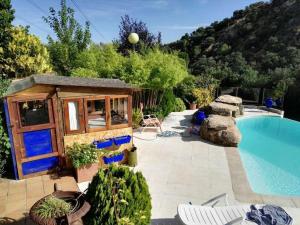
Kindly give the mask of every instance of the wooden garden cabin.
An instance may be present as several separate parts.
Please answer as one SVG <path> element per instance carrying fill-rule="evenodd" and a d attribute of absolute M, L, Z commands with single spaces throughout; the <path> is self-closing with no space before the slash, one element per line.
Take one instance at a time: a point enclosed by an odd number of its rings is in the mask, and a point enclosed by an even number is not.
<path fill-rule="evenodd" d="M 4 98 L 4 105 L 11 144 L 11 148 L 14 166 L 16 180 L 47 173 L 58 166 L 65 166 L 65 151 L 66 147 L 71 145 L 75 142 L 82 143 L 91 143 L 96 140 L 125 135 L 132 135 L 132 95 L 134 88 L 130 85 L 118 79 L 97 79 L 89 78 L 67 77 L 52 75 L 32 75 L 32 76 L 12 82 Z M 125 145 L 120 146 L 120 148 L 127 149 L 132 146 L 132 137 L 131 142 Z"/>

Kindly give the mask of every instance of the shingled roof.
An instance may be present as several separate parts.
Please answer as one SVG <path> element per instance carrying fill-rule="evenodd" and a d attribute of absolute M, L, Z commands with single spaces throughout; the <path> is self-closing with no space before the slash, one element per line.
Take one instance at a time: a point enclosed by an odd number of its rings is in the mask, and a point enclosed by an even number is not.
<path fill-rule="evenodd" d="M 10 95 L 32 87 L 36 85 L 43 85 L 64 86 L 87 87 L 102 88 L 106 88 L 129 89 L 135 89 L 132 85 L 126 83 L 118 79 L 91 78 L 71 77 L 51 75 L 32 75 L 28 77 L 17 81 L 12 82 L 7 91 L 5 95 Z"/>

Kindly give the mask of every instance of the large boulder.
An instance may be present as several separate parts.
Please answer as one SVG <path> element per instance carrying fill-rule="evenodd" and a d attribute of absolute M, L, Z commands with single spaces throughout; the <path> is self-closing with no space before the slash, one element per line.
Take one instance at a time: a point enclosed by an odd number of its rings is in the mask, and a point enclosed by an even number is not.
<path fill-rule="evenodd" d="M 229 95 L 224 95 L 220 96 L 214 101 L 217 102 L 230 105 L 237 106 L 239 110 L 237 111 L 232 111 L 234 112 L 234 116 L 243 115 L 244 111 L 244 109 L 242 103 L 242 98 Z"/>
<path fill-rule="evenodd" d="M 235 116 L 240 114 L 239 111 L 239 107 L 234 105 L 226 104 L 219 102 L 213 102 L 209 104 L 210 110 L 212 115 L 213 114 L 224 116 Z"/>
<path fill-rule="evenodd" d="M 200 137 L 206 140 L 219 145 L 235 147 L 237 146 L 241 139 L 241 135 L 236 125 L 235 121 L 232 117 L 216 115 L 210 115 L 202 124 L 200 130 Z"/>

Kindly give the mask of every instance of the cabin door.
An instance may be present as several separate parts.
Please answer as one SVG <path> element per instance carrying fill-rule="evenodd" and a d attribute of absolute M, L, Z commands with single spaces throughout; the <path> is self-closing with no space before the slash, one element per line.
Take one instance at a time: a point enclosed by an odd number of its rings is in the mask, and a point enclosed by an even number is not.
<path fill-rule="evenodd" d="M 53 112 L 53 102 L 51 98 L 38 98 L 34 99 L 21 99 L 15 102 L 15 104 L 17 115 L 14 115 L 17 117 L 16 130 L 19 141 L 19 148 L 15 148 L 19 157 L 19 162 L 22 165 L 18 165 L 19 177 L 21 178 L 32 175 L 35 173 L 41 173 L 54 168 L 58 165 L 58 157 L 56 133 L 56 127 Z"/>

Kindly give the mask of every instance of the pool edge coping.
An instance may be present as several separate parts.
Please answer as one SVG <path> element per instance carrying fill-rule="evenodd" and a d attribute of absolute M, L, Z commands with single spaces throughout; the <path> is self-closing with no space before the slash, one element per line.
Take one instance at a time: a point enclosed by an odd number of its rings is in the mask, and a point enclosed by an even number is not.
<path fill-rule="evenodd" d="M 286 196 L 280 196 L 268 195 L 260 194 L 253 192 L 250 185 L 241 159 L 239 151 L 237 147 L 224 147 L 227 160 L 231 178 L 232 187 L 235 199 L 239 201 L 244 203 L 263 204 L 276 204 L 282 206 L 293 207 L 300 208 L 300 197 Z"/>

